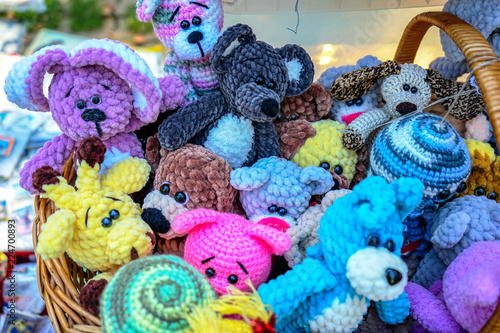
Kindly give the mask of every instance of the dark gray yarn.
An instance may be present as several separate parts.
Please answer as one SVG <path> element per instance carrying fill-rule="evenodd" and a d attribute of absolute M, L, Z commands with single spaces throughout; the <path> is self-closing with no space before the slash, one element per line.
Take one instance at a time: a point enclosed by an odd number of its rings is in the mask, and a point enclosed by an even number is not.
<path fill-rule="evenodd" d="M 262 157 L 279 156 L 280 152 L 277 134 L 272 122 L 277 115 L 263 113 L 263 101 L 271 102 L 275 100 L 277 109 L 285 96 L 295 96 L 301 94 L 309 87 L 313 80 L 314 72 L 313 64 L 308 54 L 300 47 L 296 45 L 289 45 L 276 49 L 265 43 L 257 40 L 250 26 L 239 24 L 227 29 L 219 38 L 213 49 L 211 57 L 212 69 L 218 76 L 220 91 L 205 95 L 189 105 L 181 109 L 163 122 L 159 129 L 158 136 L 162 147 L 172 150 L 180 148 L 188 142 L 203 144 L 207 139 L 210 132 L 224 115 L 231 114 L 251 120 L 254 128 L 254 140 L 251 151 L 247 154 L 244 165 L 251 165 Z M 294 79 L 290 78 L 287 65 L 292 60 L 301 66 L 300 76 Z M 226 55 L 223 55 L 233 43 L 239 44 Z M 228 133 L 228 140 L 232 134 Z"/>

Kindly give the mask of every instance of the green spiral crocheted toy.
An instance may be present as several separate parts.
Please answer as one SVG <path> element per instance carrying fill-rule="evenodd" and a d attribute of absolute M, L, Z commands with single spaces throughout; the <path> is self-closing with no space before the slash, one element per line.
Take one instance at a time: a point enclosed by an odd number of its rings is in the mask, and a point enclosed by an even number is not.
<path fill-rule="evenodd" d="M 101 315 L 103 332 L 108 333 L 178 332 L 187 332 L 191 330 L 185 316 L 196 306 L 204 307 L 216 299 L 216 295 L 208 280 L 195 269 L 178 257 L 170 256 L 151 256 L 135 260 L 120 268 L 103 292 L 101 300 Z"/>

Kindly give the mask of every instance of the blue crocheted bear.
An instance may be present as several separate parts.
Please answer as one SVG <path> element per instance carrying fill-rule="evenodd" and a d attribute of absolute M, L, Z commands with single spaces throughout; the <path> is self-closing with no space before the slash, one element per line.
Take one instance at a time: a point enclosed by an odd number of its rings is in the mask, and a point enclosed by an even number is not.
<path fill-rule="evenodd" d="M 337 200 L 329 207 L 321 220 L 318 233 L 320 242 L 307 250 L 307 258 L 284 275 L 261 286 L 258 290 L 263 302 L 272 306 L 278 318 L 276 332 L 353 332 L 362 320 L 371 301 L 375 301 L 380 318 L 387 323 L 394 324 L 401 322 L 409 315 L 409 301 L 404 289 L 407 282 L 407 267 L 400 257 L 400 251 L 403 241 L 401 221 L 420 203 L 423 193 L 423 185 L 419 180 L 412 178 L 401 178 L 389 184 L 381 177 L 371 177 L 364 180 L 354 188 L 353 192 Z"/>
<path fill-rule="evenodd" d="M 256 222 L 264 217 L 272 216 L 280 218 L 288 222 L 290 226 L 294 226 L 298 217 L 307 209 L 312 196 L 326 193 L 335 185 L 331 173 L 322 168 L 315 166 L 308 166 L 303 169 L 292 162 L 279 157 L 269 157 L 258 161 L 251 167 L 245 167 L 237 169 L 231 172 L 231 185 L 240 191 L 240 201 L 250 221 Z"/>

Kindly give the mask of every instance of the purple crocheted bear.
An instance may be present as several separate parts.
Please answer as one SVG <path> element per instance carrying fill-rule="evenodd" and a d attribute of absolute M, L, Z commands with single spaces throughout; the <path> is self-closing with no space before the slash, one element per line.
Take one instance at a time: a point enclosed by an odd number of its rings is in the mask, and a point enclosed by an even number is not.
<path fill-rule="evenodd" d="M 59 172 L 83 139 L 90 137 L 100 137 L 108 149 L 101 170 L 102 174 L 113 164 L 128 157 L 144 157 L 141 145 L 133 131 L 157 119 L 162 97 L 159 83 L 143 59 L 138 56 L 132 49 L 121 43 L 109 40 L 100 40 L 92 39 L 81 43 L 71 51 L 60 45 L 46 47 L 16 63 L 10 71 L 6 79 L 5 90 L 9 100 L 22 108 L 40 112 L 50 112 L 63 133 L 45 144 L 23 167 L 20 173 L 20 185 L 32 194 L 39 193 L 32 186 L 32 174 L 40 167 L 47 165 Z M 47 98 L 43 91 L 43 81 L 46 73 L 53 74 Z"/>
<path fill-rule="evenodd" d="M 252 29 L 246 25 L 239 24 L 230 27 L 220 35 L 212 51 L 211 66 L 218 78 L 220 90 L 203 96 L 165 120 L 159 128 L 158 137 L 163 148 L 171 150 L 177 149 L 189 142 L 204 146 L 226 160 L 233 169 L 243 166 L 249 166 L 263 158 L 280 155 L 280 151 L 277 133 L 273 121 L 280 111 L 280 103 L 285 96 L 295 96 L 305 92 L 312 82 L 314 74 L 313 63 L 305 50 L 296 45 L 289 45 L 276 49 L 261 41 L 257 41 Z"/>
<path fill-rule="evenodd" d="M 423 332 L 427 331 L 434 332 L 460 333 L 464 330 L 473 333 L 479 332 L 494 312 L 499 301 L 500 293 L 500 241 L 485 241 L 474 244 L 460 254 L 449 266 L 442 280 L 436 281 L 432 287 L 428 290 L 415 283 L 409 283 L 406 287 L 411 306 L 410 313 L 418 321 L 420 328 L 414 328 L 414 332 Z"/>

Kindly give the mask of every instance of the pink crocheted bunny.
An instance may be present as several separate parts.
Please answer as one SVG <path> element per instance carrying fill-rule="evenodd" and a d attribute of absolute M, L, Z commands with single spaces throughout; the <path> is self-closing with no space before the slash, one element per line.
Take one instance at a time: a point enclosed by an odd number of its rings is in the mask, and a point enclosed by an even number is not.
<path fill-rule="evenodd" d="M 276 223 L 277 218 L 264 219 L 258 224 L 254 224 L 239 215 L 225 213 L 204 209 L 197 209 L 180 215 L 173 222 L 172 227 L 175 232 L 189 234 L 185 246 L 184 259 L 207 277 L 216 291 L 220 294 L 227 294 L 227 287 L 231 284 L 243 291 L 250 291 L 249 287 L 245 282 L 248 278 L 256 289 L 266 281 L 270 273 L 273 254 L 280 255 L 287 251 L 291 245 L 290 237 L 284 232 L 286 222 Z"/>
<path fill-rule="evenodd" d="M 102 174 L 113 164 L 130 156 L 143 157 L 141 145 L 133 131 L 157 119 L 162 97 L 158 82 L 144 60 L 136 53 L 124 44 L 109 40 L 99 40 L 93 39 L 81 43 L 70 52 L 66 47 L 59 45 L 46 47 L 16 63 L 8 74 L 4 88 L 9 100 L 22 108 L 42 112 L 50 112 L 63 133 L 45 144 L 22 168 L 20 185 L 32 194 L 38 193 L 32 186 L 32 173 L 42 166 L 47 165 L 60 172 L 64 164 L 83 139 L 96 136 L 100 137 L 107 149 L 104 163 L 101 167 Z M 45 73 L 53 74 L 47 98 L 42 90 Z"/>
<path fill-rule="evenodd" d="M 183 0 L 137 0 L 137 15 L 139 20 L 146 22 L 152 19 L 154 29 L 158 37 L 171 51 L 166 57 L 164 70 L 166 77 L 173 77 L 182 81 L 183 87 L 179 91 L 177 85 L 171 87 L 169 92 L 162 89 L 167 96 L 172 94 L 186 96 L 181 106 L 185 106 L 199 97 L 218 88 L 218 82 L 210 67 L 210 56 L 214 45 L 223 26 L 223 10 L 221 0 L 199 0 L 195 1 Z"/>

